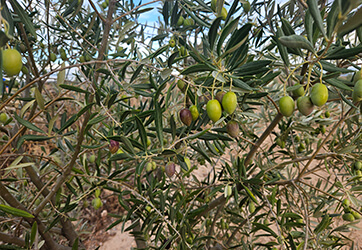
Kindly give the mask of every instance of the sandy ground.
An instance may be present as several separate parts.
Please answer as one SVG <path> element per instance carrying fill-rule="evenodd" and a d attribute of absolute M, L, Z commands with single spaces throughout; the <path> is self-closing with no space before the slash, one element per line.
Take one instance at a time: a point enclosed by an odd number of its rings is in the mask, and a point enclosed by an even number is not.
<path fill-rule="evenodd" d="M 132 236 L 127 232 L 123 232 L 122 229 L 122 225 L 120 224 L 115 227 L 111 229 L 109 233 L 108 233 L 110 237 L 104 242 L 101 243 L 99 250 L 126 250 L 131 249 L 136 247 L 136 244 Z M 199 166 L 198 169 L 194 170 L 194 174 L 199 178 L 201 179 L 205 178 L 208 174 L 210 170 L 210 167 L 204 166 Z M 128 225 L 130 224 L 126 224 L 125 229 Z"/>
<path fill-rule="evenodd" d="M 107 232 L 107 240 L 106 240 L 100 244 L 100 250 L 122 250 L 122 249 L 126 250 L 131 249 L 136 247 L 136 244 L 132 236 L 127 232 L 122 232 L 122 225 L 120 224 L 115 227 Z M 362 234 L 360 230 L 353 229 L 349 232 L 342 233 L 348 238 L 354 241 L 356 245 L 354 249 L 362 249 Z M 200 166 L 195 173 L 198 176 L 202 178 L 207 176 L 209 169 L 205 166 Z M 334 225 L 342 225 L 343 221 L 341 220 L 337 220 Z M 353 225 L 358 228 L 362 228 L 362 219 L 357 225 Z M 126 227 L 130 224 L 126 224 L 125 229 Z M 94 249 L 96 248 L 91 248 Z"/>
<path fill-rule="evenodd" d="M 127 250 L 136 247 L 136 244 L 132 236 L 127 232 L 122 232 L 122 225 L 119 225 L 109 231 L 107 239 L 101 245 L 99 249 L 102 250 L 123 250 L 121 249 Z M 344 232 L 343 235 L 352 240 L 357 245 L 352 249 L 362 249 L 362 234 L 360 230 L 355 229 L 351 229 L 350 232 Z M 203 179 L 209 174 L 211 167 L 207 166 L 198 165 L 198 169 L 194 170 L 193 172 L 199 179 Z M 343 221 L 341 220 L 336 220 L 333 225 L 334 227 L 337 226 L 342 225 Z M 358 224 L 352 225 L 356 228 L 362 228 L 362 219 Z M 266 146 L 272 142 L 273 138 L 269 138 L 266 142 Z M 317 177 L 312 175 L 312 179 L 315 179 Z M 321 176 L 326 173 L 321 172 Z M 220 166 L 221 164 L 219 163 L 216 165 Z M 310 166 L 313 167 L 314 163 Z"/>
<path fill-rule="evenodd" d="M 135 248 L 136 244 L 132 236 L 127 232 L 123 232 L 122 229 L 122 225 L 119 224 L 111 230 L 111 235 L 113 231 L 114 236 L 111 237 L 101 245 L 100 250 L 119 250 L 123 249 L 127 250 L 128 249 Z"/>

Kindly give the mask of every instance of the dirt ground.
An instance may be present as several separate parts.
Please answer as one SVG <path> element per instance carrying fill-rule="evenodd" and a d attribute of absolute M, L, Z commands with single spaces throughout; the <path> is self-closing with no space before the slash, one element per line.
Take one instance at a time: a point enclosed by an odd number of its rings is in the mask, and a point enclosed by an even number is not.
<path fill-rule="evenodd" d="M 108 218 L 107 211 L 103 209 L 100 215 L 101 220 L 96 222 L 96 229 L 98 226 L 98 231 L 93 234 L 86 242 L 87 249 L 94 250 L 99 246 L 99 250 L 126 250 L 131 249 L 136 247 L 136 244 L 133 238 L 129 233 L 122 230 L 122 224 L 119 224 L 110 230 L 106 231 L 107 226 L 108 226 L 112 223 L 112 219 Z M 353 228 L 350 232 L 345 232 L 344 235 L 348 238 L 354 241 L 357 246 L 353 249 L 362 249 L 362 231 Z M 196 175 L 201 179 L 207 176 L 210 168 L 206 166 L 199 166 L 197 170 L 194 170 Z M 362 228 L 362 220 L 354 226 L 357 228 Z M 340 225 L 344 222 L 340 221 L 335 221 L 336 225 Z M 123 227 L 125 228 L 130 224 L 127 224 Z"/>

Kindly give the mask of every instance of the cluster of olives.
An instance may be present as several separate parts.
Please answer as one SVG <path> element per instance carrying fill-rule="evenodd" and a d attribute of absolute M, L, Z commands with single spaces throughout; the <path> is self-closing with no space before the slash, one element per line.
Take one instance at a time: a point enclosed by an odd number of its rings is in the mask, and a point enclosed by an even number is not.
<path fill-rule="evenodd" d="M 347 221 L 351 221 L 351 222 L 357 219 L 361 219 L 361 215 L 357 212 L 352 210 L 350 207 L 350 201 L 348 199 L 344 199 L 342 203 L 342 205 L 344 209 L 344 214 L 342 216 L 343 220 Z"/>
<path fill-rule="evenodd" d="M 156 162 L 152 161 L 150 163 L 149 161 L 146 165 L 146 171 L 148 172 L 152 172 L 150 171 L 156 170 L 157 167 Z"/>
<path fill-rule="evenodd" d="M 100 197 L 99 198 L 101 191 L 102 190 L 97 189 L 95 192 L 95 197 L 92 201 L 92 205 L 96 210 L 103 206 L 103 203 Z"/>
<path fill-rule="evenodd" d="M 296 135 L 294 138 L 294 142 L 299 144 L 297 148 L 298 153 L 299 153 L 303 152 L 306 148 L 307 147 L 305 146 L 310 144 L 310 139 L 308 137 L 304 138 L 304 143 L 301 139 L 299 135 Z M 281 149 L 285 148 L 286 144 L 286 142 L 279 137 L 278 137 L 275 142 Z"/>
<path fill-rule="evenodd" d="M 179 55 L 181 56 L 185 56 L 187 55 L 187 51 L 185 47 L 181 45 L 178 49 Z M 169 41 L 169 46 L 173 48 L 176 47 L 176 41 L 174 37 L 172 37 Z"/>
<path fill-rule="evenodd" d="M 297 107 L 300 113 L 307 116 L 314 110 L 314 105 L 320 107 L 326 103 L 328 99 L 328 90 L 326 86 L 322 83 L 316 83 L 312 88 L 309 96 L 305 95 L 304 87 L 299 84 L 296 85 L 296 88 L 293 93 L 294 98 L 297 98 Z M 288 95 L 283 97 L 279 101 L 279 107 L 281 114 L 287 117 L 291 116 L 293 114 L 295 107 L 294 99 Z"/>
<path fill-rule="evenodd" d="M 192 17 L 185 18 L 181 15 L 178 20 L 177 22 L 177 26 L 183 26 L 185 27 L 194 25 L 195 23 L 194 19 L 190 18 Z"/>
<path fill-rule="evenodd" d="M 229 115 L 233 114 L 236 109 L 237 105 L 237 97 L 235 93 L 231 91 L 230 91 L 226 93 L 222 91 L 221 91 L 216 94 L 215 99 L 211 100 L 209 100 L 206 106 L 206 110 L 209 118 L 214 122 L 216 122 L 221 118 L 223 109 L 228 115 Z M 232 137 L 237 137 L 239 133 L 239 126 L 238 122 L 234 120 L 230 120 L 227 124 L 226 127 L 227 133 Z"/>
<path fill-rule="evenodd" d="M 79 58 L 79 62 L 82 63 L 87 62 L 92 60 L 91 56 L 88 54 L 84 54 L 86 55 L 81 55 Z"/>
<path fill-rule="evenodd" d="M 228 13 L 225 7 L 222 7 L 222 9 L 219 17 L 223 18 L 222 19 L 222 20 L 226 20 L 226 18 L 228 14 Z M 214 13 L 218 14 L 216 13 L 217 11 L 217 0 L 212 0 L 211 3 L 211 8 L 214 12 Z"/>
<path fill-rule="evenodd" d="M 214 99 L 208 101 L 206 107 L 206 111 L 208 116 L 213 122 L 217 122 L 221 117 L 224 110 L 228 115 L 233 114 L 236 109 L 237 105 L 237 97 L 235 93 L 231 91 L 227 92 L 227 93 L 221 91 L 216 94 Z M 190 126 L 192 122 L 197 120 L 199 116 L 199 112 L 196 105 L 192 105 L 188 108 L 183 108 L 179 113 L 180 121 L 187 126 Z M 230 120 L 226 126 L 227 133 L 232 137 L 237 137 L 239 133 L 239 126 L 238 122 L 234 120 Z M 184 93 L 185 91 L 185 82 L 182 80 L 178 80 L 177 85 Z"/>

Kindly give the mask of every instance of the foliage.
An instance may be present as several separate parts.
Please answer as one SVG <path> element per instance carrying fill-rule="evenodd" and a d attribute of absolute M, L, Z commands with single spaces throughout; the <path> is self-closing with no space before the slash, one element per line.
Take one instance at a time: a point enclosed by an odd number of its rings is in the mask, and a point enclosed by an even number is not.
<path fill-rule="evenodd" d="M 102 3 L 77 1 L 18 1 L 1 1 L 2 30 L 0 40 L 2 48 L 15 48 L 22 52 L 23 70 L 18 76 L 7 77 L 2 71 L 0 79 L 2 121 L 0 146 L 1 177 L 0 188 L 1 242 L 29 249 L 35 244 L 50 249 L 84 249 L 80 234 L 91 230 L 81 216 L 90 200 L 95 210 L 104 206 L 104 192 L 115 194 L 126 213 L 112 215 L 116 221 L 108 227 L 131 221 L 126 231 L 132 231 L 138 248 L 157 249 L 219 249 L 223 248 L 270 249 L 277 247 L 285 249 L 334 249 L 357 244 L 344 233 L 355 227 L 361 214 L 361 106 L 354 85 L 362 76 L 359 70 L 362 35 L 360 2 L 356 0 L 341 1 L 291 0 L 280 4 L 276 1 L 190 1 L 159 1 L 161 19 L 155 28 L 139 22 L 139 16 L 154 9 L 147 3 L 138 5 L 131 1 L 108 0 Z M 297 104 L 301 112 L 287 110 L 288 117 L 283 116 L 278 105 L 280 98 L 290 95 L 295 99 L 303 97 L 304 101 Z M 204 170 L 205 176 L 195 175 L 199 170 Z M 315 89 L 312 93 L 313 86 L 323 89 L 323 94 Z M 224 5 L 229 10 L 225 18 Z M 218 113 L 223 106 L 224 110 L 220 117 Z"/>

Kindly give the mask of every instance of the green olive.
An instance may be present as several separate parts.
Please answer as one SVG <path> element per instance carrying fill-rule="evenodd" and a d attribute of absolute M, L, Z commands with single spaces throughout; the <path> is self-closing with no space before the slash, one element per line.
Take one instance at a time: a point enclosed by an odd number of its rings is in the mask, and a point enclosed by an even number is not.
<path fill-rule="evenodd" d="M 207 113 L 209 118 L 214 122 L 218 121 L 220 118 L 222 114 L 222 111 L 220 103 L 215 99 L 208 101 L 206 108 Z"/>
<path fill-rule="evenodd" d="M 316 83 L 312 88 L 310 97 L 313 104 L 319 107 L 324 105 L 327 102 L 328 98 L 328 91 L 327 86 L 321 83 Z"/>
<path fill-rule="evenodd" d="M 279 106 L 281 114 L 282 114 L 287 117 L 291 116 L 292 115 L 294 111 L 295 105 L 293 98 L 289 96 L 283 96 L 279 101 Z"/>
<path fill-rule="evenodd" d="M 223 96 L 222 101 L 222 106 L 226 113 L 231 114 L 234 112 L 237 106 L 237 97 L 235 93 L 231 91 L 229 91 Z"/>

